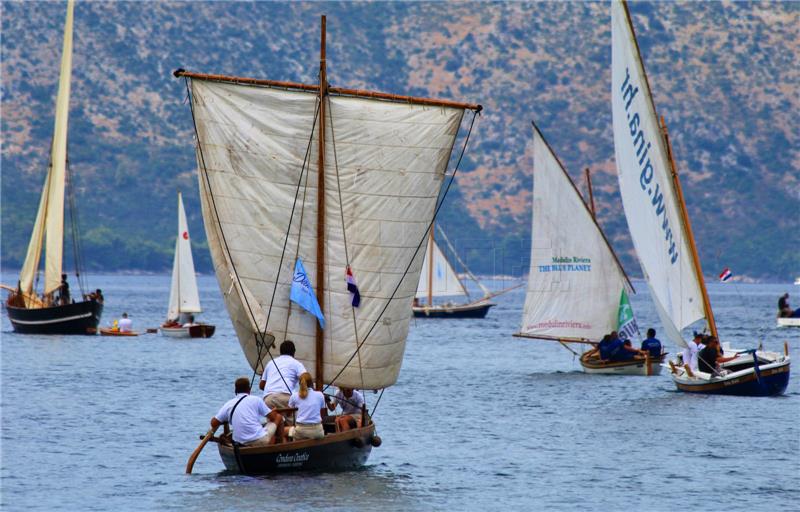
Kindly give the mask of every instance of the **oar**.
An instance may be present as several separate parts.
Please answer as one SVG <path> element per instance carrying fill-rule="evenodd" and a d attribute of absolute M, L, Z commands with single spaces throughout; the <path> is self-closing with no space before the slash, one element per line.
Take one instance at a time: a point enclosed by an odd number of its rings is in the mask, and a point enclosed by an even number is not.
<path fill-rule="evenodd" d="M 193 452 L 188 460 L 185 473 L 190 475 L 192 472 L 193 466 L 196 460 L 201 452 L 205 446 L 213 436 L 214 431 L 210 429 L 197 447 Z"/>

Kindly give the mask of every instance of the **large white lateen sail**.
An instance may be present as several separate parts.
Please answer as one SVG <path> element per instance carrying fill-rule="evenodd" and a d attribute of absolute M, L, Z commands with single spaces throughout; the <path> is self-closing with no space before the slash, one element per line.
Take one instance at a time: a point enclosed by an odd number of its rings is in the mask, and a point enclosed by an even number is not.
<path fill-rule="evenodd" d="M 455 271 L 434 239 L 430 236 L 428 243 L 417 289 L 416 298 L 427 298 L 429 295 L 428 284 L 431 283 L 430 292 L 430 297 L 443 297 L 466 296 L 468 295 L 465 288 Z M 430 262 L 433 262 L 432 267 Z"/>
<path fill-rule="evenodd" d="M 534 125 L 534 169 L 532 239 L 529 277 L 520 335 L 563 340 L 598 340 L 605 334 L 617 329 L 618 313 L 622 292 L 631 290 L 628 280 L 609 244 L 574 184 L 537 128 Z"/>
<path fill-rule="evenodd" d="M 172 320 L 177 320 L 181 313 L 198 313 L 202 311 L 200 304 L 195 271 L 194 267 L 187 221 L 181 193 L 178 193 L 178 233 L 176 241 L 168 312 L 167 319 Z"/>
<path fill-rule="evenodd" d="M 648 285 L 667 336 L 678 345 L 685 345 L 680 332 L 685 327 L 705 317 L 701 286 L 692 259 L 690 241 L 682 221 L 665 140 L 661 128 L 626 6 L 615 0 L 612 5 L 612 100 L 615 153 L 621 194 L 631 236 Z"/>
<path fill-rule="evenodd" d="M 275 338 L 274 348 L 287 338 L 296 344 L 296 357 L 310 370 L 316 367 L 316 318 L 288 301 L 296 259 L 302 260 L 315 291 L 323 290 L 325 326 L 321 348 L 324 380 L 343 386 L 376 389 L 394 384 L 400 370 L 411 313 L 409 306 L 415 294 L 425 250 L 419 247 L 429 228 L 451 151 L 463 116 L 463 108 L 405 103 L 334 94 L 326 96 L 324 244 L 317 248 L 318 92 L 193 78 L 191 82 L 193 115 L 196 121 L 202 207 L 213 261 L 232 321 L 247 359 L 256 371 L 270 358 L 265 349 L 260 352 L 256 334 L 265 330 Z M 361 305 L 354 309 L 345 279 L 348 261 L 360 289 Z M 319 248 L 324 260 L 324 282 L 318 282 L 316 271 Z"/>

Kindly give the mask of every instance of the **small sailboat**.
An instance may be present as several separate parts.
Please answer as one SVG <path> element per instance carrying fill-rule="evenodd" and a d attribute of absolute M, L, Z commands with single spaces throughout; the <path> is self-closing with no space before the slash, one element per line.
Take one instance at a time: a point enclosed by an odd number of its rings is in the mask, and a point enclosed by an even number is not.
<path fill-rule="evenodd" d="M 415 293 L 424 257 L 423 243 L 432 224 L 450 156 L 466 109 L 473 111 L 473 124 L 481 105 L 403 96 L 330 86 L 327 80 L 325 22 L 323 15 L 318 85 L 313 85 L 176 71 L 175 77 L 185 77 L 195 126 L 203 218 L 218 282 L 243 351 L 255 375 L 260 374 L 285 340 L 292 340 L 297 348 L 295 356 L 313 374 L 318 391 L 332 385 L 366 390 L 384 390 L 398 379 L 411 317 L 407 308 Z M 361 466 L 380 441 L 376 434 L 371 412 L 364 409 L 359 427 L 341 432 L 333 416 L 324 419 L 324 439 L 292 441 L 263 447 L 237 446 L 228 432 L 203 440 L 215 442 L 227 470 L 250 474 L 304 470 L 346 469 Z M 189 460 L 188 471 L 203 443 Z"/>
<path fill-rule="evenodd" d="M 177 338 L 208 338 L 214 335 L 216 326 L 195 321 L 194 315 L 203 312 L 200 303 L 196 275 L 194 267 L 187 221 L 181 193 L 178 192 L 178 231 L 176 240 L 167 320 L 160 328 L 162 335 Z"/>
<path fill-rule="evenodd" d="M 102 295 L 85 293 L 80 274 L 80 245 L 78 237 L 77 216 L 69 173 L 68 150 L 68 126 L 72 55 L 74 0 L 69 0 L 67 5 L 59 83 L 56 104 L 55 123 L 50 152 L 50 162 L 29 246 L 16 287 L 2 286 L 11 292 L 6 303 L 9 318 L 15 331 L 20 333 L 43 334 L 94 334 L 103 310 Z M 69 191 L 68 200 L 75 251 L 76 275 L 81 292 L 81 300 L 76 301 L 69 292 L 66 274 L 62 274 L 63 264 L 65 189 Z M 37 291 L 40 261 L 43 251 L 45 255 L 44 285 L 40 295 Z"/>
<path fill-rule="evenodd" d="M 702 271 L 665 122 L 658 117 L 636 39 L 628 7 L 624 1 L 613 0 L 612 7 L 612 102 L 615 154 L 622 200 L 633 243 L 666 337 L 680 347 L 687 347 L 680 330 L 705 319 L 712 336 L 718 338 L 718 332 Z M 712 374 L 694 371 L 689 367 L 670 362 L 672 377 L 678 389 L 687 392 L 757 396 L 782 394 L 789 383 L 790 360 L 786 346 L 783 353 L 755 350 L 739 352 L 739 357 L 725 364 Z M 728 347 L 724 354 L 738 352 Z"/>
<path fill-rule="evenodd" d="M 557 342 L 575 354 L 580 354 L 570 346 L 592 347 L 605 335 L 618 330 L 632 336 L 638 332 L 628 298 L 634 289 L 616 255 L 596 220 L 593 210 L 586 203 L 572 180 L 534 122 L 533 127 L 534 178 L 531 257 L 527 291 L 520 332 L 514 336 Z M 579 356 L 585 372 L 627 375 L 658 375 L 662 358 L 638 357 L 625 360 L 602 360 L 596 350 L 589 350 Z"/>
<path fill-rule="evenodd" d="M 434 228 L 430 230 L 426 253 L 412 309 L 415 317 L 446 318 L 484 318 L 491 307 L 496 305 L 489 300 L 493 295 L 472 273 L 460 259 L 441 228 L 437 225 L 439 233 L 459 262 L 469 278 L 479 286 L 485 295 L 479 299 L 460 304 L 446 303 L 437 305 L 433 301 L 434 297 L 467 297 L 469 301 L 470 295 L 463 283 L 444 253 L 435 241 Z M 426 303 L 421 304 L 419 299 L 426 299 Z"/>

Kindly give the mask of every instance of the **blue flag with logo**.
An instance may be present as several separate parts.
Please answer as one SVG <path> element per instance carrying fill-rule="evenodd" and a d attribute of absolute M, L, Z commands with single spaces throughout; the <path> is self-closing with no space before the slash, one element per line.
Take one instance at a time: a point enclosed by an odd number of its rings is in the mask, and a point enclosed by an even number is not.
<path fill-rule="evenodd" d="M 300 258 L 296 262 L 290 294 L 290 300 L 296 303 L 315 316 L 319 321 L 320 327 L 324 329 L 325 325 L 325 320 L 305 269 Z"/>

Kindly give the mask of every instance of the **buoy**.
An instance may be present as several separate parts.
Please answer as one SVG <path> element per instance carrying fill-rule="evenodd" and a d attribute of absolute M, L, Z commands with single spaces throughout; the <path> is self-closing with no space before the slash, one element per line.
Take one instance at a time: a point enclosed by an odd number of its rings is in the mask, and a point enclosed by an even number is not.
<path fill-rule="evenodd" d="M 373 447 L 377 447 L 381 446 L 382 442 L 381 438 L 377 435 L 373 435 L 370 440 L 371 443 Z"/>

